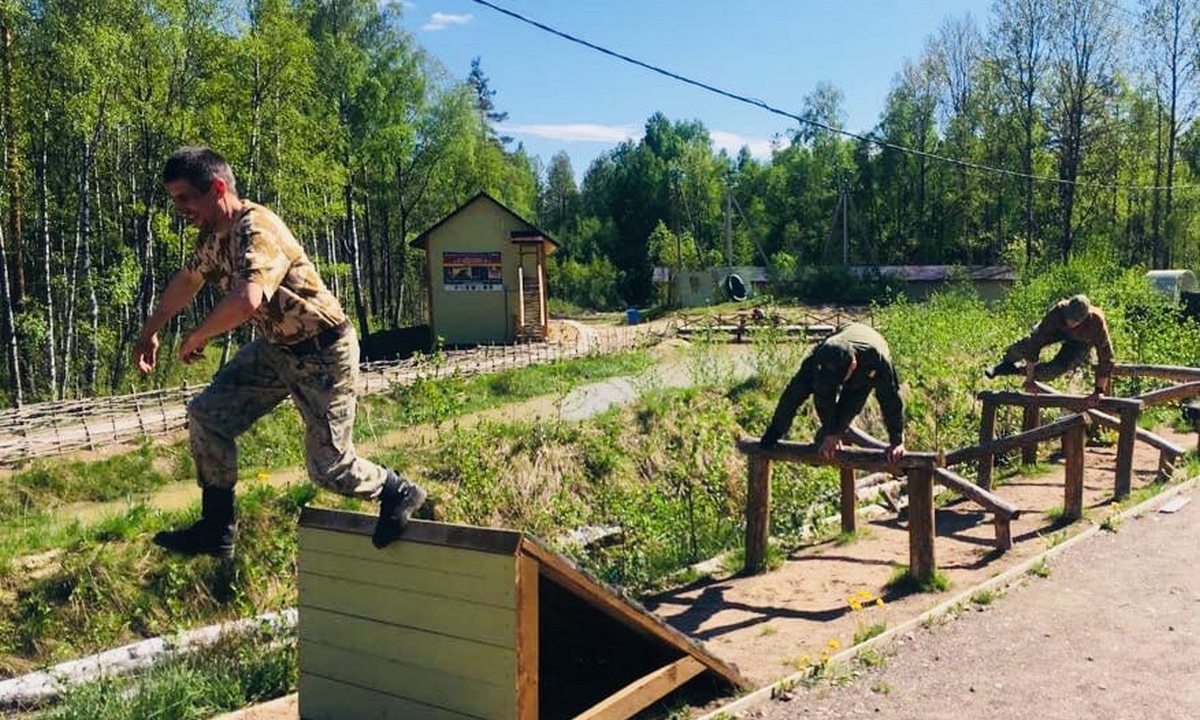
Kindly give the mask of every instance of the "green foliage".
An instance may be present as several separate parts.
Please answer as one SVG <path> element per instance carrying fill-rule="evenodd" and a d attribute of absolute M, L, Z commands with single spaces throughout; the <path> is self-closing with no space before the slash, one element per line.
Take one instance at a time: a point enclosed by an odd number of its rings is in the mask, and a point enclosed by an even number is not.
<path fill-rule="evenodd" d="M 196 652 L 176 657 L 135 676 L 123 678 L 106 678 L 72 688 L 54 708 L 39 716 L 45 720 L 139 720 L 155 717 L 203 720 L 221 712 L 226 712 L 286 694 L 295 690 L 298 672 L 297 649 L 294 634 L 263 628 L 245 635 L 228 635 L 213 645 Z"/>
<path fill-rule="evenodd" d="M 593 310 L 615 310 L 623 306 L 617 291 L 619 280 L 618 272 L 611 262 L 605 258 L 600 257 L 584 262 L 571 259 L 560 260 L 552 256 L 547 263 L 547 280 L 550 291 L 556 299 L 562 299 L 578 307 Z"/>

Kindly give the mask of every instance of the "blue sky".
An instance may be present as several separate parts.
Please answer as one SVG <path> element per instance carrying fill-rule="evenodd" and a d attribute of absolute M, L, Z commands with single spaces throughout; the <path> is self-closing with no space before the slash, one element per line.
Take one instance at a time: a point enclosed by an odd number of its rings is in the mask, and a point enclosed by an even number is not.
<path fill-rule="evenodd" d="M 985 26 L 992 0 L 750 0 L 736 3 L 702 0 L 494 0 L 500 5 L 622 53 L 798 112 L 803 98 L 821 81 L 829 81 L 842 90 L 848 130 L 867 130 L 876 124 L 890 86 L 905 57 L 917 58 L 926 40 L 948 16 L 970 13 Z M 671 80 L 552 36 L 469 0 L 414 0 L 405 3 L 404 25 L 422 47 L 439 59 L 454 76 L 466 77 L 472 58 L 478 55 L 496 93 L 496 107 L 510 114 L 502 129 L 546 162 L 560 148 L 569 152 L 576 175 L 581 178 L 591 160 L 626 137 L 640 137 L 644 121 L 657 110 L 674 119 L 700 119 L 710 131 L 716 145 L 735 149 L 747 143 L 757 155 L 768 155 L 771 136 L 789 129 L 788 120 Z"/>

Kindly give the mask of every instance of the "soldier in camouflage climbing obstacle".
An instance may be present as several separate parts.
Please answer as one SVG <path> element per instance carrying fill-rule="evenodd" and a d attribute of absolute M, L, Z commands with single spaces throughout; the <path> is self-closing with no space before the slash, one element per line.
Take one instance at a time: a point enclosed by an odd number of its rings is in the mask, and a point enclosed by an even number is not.
<path fill-rule="evenodd" d="M 889 437 L 888 459 L 894 463 L 905 455 L 903 440 L 903 402 L 899 394 L 899 383 L 886 341 L 875 329 L 853 322 L 830 336 L 812 350 L 786 388 L 777 406 L 771 424 L 761 438 L 760 446 L 770 448 L 786 435 L 800 405 L 811 395 L 821 424 L 815 440 L 821 454 L 830 458 L 841 446 L 841 439 L 873 390 L 880 405 Z"/>
<path fill-rule="evenodd" d="M 373 541 L 380 548 L 402 533 L 410 515 L 424 504 L 426 492 L 392 471 L 356 456 L 351 434 L 356 409 L 359 345 L 353 326 L 284 222 L 271 210 L 238 197 L 233 174 L 226 160 L 208 148 L 181 148 L 167 160 L 161 177 L 177 211 L 201 230 L 195 252 L 164 290 L 159 306 L 148 319 L 133 350 L 134 363 L 143 373 L 152 370 L 157 359 L 158 331 L 193 299 L 206 282 L 215 284 L 224 295 L 210 314 L 184 338 L 178 353 L 184 364 L 198 360 L 209 341 L 249 321 L 258 331 L 256 339 L 241 348 L 187 408 L 190 443 L 202 492 L 201 519 L 186 529 L 157 533 L 156 544 L 180 554 L 232 557 L 235 531 L 234 488 L 237 478 L 237 437 L 290 395 L 305 423 L 307 470 L 312 481 L 341 494 L 379 500 L 380 510 Z"/>

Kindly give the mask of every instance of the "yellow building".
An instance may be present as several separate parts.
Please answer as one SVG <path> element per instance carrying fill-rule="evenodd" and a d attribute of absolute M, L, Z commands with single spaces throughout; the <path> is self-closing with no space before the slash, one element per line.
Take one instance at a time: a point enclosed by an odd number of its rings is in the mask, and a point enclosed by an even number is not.
<path fill-rule="evenodd" d="M 486 193 L 480 193 L 414 239 L 410 246 L 426 250 L 425 268 L 432 333 L 446 346 L 456 346 L 546 339 L 548 317 L 545 262 L 547 255 L 558 248 L 557 242 Z"/>

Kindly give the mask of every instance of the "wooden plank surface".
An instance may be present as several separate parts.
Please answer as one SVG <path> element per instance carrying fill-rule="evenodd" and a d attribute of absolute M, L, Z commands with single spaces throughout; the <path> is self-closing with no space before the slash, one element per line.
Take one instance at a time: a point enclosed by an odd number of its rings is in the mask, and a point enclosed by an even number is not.
<path fill-rule="evenodd" d="M 497 682 L 466 678 L 421 667 L 375 657 L 353 650 L 303 641 L 299 647 L 304 673 L 337 682 L 355 685 L 360 688 L 470 716 L 511 720 L 517 720 L 515 687 L 506 677 Z"/>
<path fill-rule="evenodd" d="M 422 568 L 478 578 L 488 582 L 515 584 L 515 558 L 458 548 L 407 542 L 403 539 L 392 543 L 383 549 L 376 549 L 368 539 L 355 535 L 301 526 L 298 531 L 299 554 L 314 551 L 398 566 Z"/>
<path fill-rule="evenodd" d="M 302 720 L 491 720 L 418 703 L 343 682 L 302 673 L 299 679 L 300 712 Z"/>
<path fill-rule="evenodd" d="M 318 609 L 300 608 L 299 640 L 350 650 L 473 680 L 489 682 L 506 682 L 516 686 L 516 650 L 437 634 L 431 632 L 390 625 Z"/>
<path fill-rule="evenodd" d="M 761 456 L 750 456 L 748 460 L 748 480 L 746 514 L 744 565 L 745 572 L 752 574 L 759 573 L 764 569 L 769 538 L 769 525 L 771 496 L 770 479 L 771 473 L 770 460 Z"/>
<path fill-rule="evenodd" d="M 519 600 L 517 612 L 516 635 L 517 660 L 516 717 L 520 720 L 538 720 L 539 708 L 540 609 L 539 600 L 540 575 L 538 561 L 523 553 L 519 556 L 517 586 Z"/>
<path fill-rule="evenodd" d="M 705 670 L 700 662 L 690 656 L 686 656 L 635 681 L 574 718 L 574 720 L 626 720 L 678 688 Z"/>
<path fill-rule="evenodd" d="M 483 576 L 466 574 L 453 571 L 453 564 L 447 569 L 435 569 L 410 565 L 402 566 L 377 560 L 370 555 L 355 557 L 324 552 L 308 547 L 298 555 L 298 571 L 300 575 L 311 574 L 341 578 L 347 581 L 407 590 L 441 598 L 455 599 L 477 604 L 509 608 L 516 608 L 516 588 L 514 582 L 497 582 L 490 570 Z M 514 562 L 510 559 L 503 561 L 506 567 L 511 568 Z"/>
<path fill-rule="evenodd" d="M 513 648 L 516 629 L 516 614 L 513 609 L 432 596 L 405 590 L 300 572 L 298 582 L 300 610 L 317 609 L 477 642 L 500 647 Z"/>
<path fill-rule="evenodd" d="M 517 531 L 433 522 L 413 519 L 409 524 L 402 538 L 405 542 L 438 545 L 492 553 L 515 555 L 522 536 Z M 376 515 L 308 507 L 302 509 L 299 525 L 303 528 L 317 528 L 367 537 L 373 534 L 376 521 Z"/>

